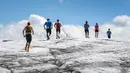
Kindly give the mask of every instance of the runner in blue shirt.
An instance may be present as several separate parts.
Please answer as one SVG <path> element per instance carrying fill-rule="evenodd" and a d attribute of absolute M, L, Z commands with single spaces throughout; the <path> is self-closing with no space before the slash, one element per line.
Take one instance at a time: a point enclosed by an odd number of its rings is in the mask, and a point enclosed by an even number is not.
<path fill-rule="evenodd" d="M 107 35 L 110 40 L 111 36 L 112 32 L 111 33 L 110 29 L 108 29 L 107 34 Z"/>
<path fill-rule="evenodd" d="M 47 41 L 48 40 L 50 39 L 51 31 L 53 25 L 51 21 L 50 22 L 50 18 L 49 20 L 48 18 L 46 23 L 45 21 L 44 28 L 46 31 L 47 36 L 46 34 L 47 37 Z"/>
<path fill-rule="evenodd" d="M 84 25 L 85 35 L 86 38 L 89 38 L 89 25 L 87 21 L 86 21 Z"/>

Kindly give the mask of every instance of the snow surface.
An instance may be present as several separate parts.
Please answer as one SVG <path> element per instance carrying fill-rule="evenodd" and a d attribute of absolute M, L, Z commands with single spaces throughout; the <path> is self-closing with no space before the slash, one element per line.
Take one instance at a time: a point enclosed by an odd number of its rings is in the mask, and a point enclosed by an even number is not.
<path fill-rule="evenodd" d="M 51 68 L 56 68 L 56 67 L 52 62 L 53 58 L 54 60 L 54 55 L 53 57 L 51 52 L 52 52 L 54 53 L 57 59 L 64 63 L 64 65 L 60 68 L 64 67 L 69 66 L 81 72 L 82 73 L 130 73 L 129 69 L 130 65 L 130 60 L 129 56 L 130 50 L 130 42 L 128 41 L 122 41 L 114 39 L 90 39 L 92 38 L 87 39 L 67 38 L 63 38 L 56 40 L 57 39 L 52 39 L 48 41 L 44 40 L 33 40 L 31 45 L 30 52 L 25 52 L 24 49 L 25 44 L 25 40 L 16 40 L 4 41 L 0 41 L 0 70 L 1 72 L 0 73 L 9 73 L 10 68 L 14 70 L 12 71 L 15 73 L 24 73 L 28 72 L 32 73 L 36 71 L 42 71 L 46 70 L 46 67 L 50 68 L 52 70 Z"/>

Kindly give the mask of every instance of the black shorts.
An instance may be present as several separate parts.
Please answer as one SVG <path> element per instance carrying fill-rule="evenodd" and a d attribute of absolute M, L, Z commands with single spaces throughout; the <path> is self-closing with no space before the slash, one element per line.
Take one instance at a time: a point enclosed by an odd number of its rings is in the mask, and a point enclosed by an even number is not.
<path fill-rule="evenodd" d="M 32 39 L 32 35 L 30 34 L 26 34 L 26 39 L 27 43 L 31 43 Z"/>
<path fill-rule="evenodd" d="M 111 35 L 108 35 L 108 38 L 111 38 Z"/>
<path fill-rule="evenodd" d="M 85 29 L 85 33 L 88 32 L 90 31 L 87 29 Z"/>
<path fill-rule="evenodd" d="M 46 32 L 51 34 L 51 28 L 48 28 L 47 27 Z"/>
<path fill-rule="evenodd" d="M 99 30 L 95 30 L 95 32 L 99 32 Z"/>
<path fill-rule="evenodd" d="M 55 29 L 57 30 L 55 31 L 60 33 L 60 29 Z"/>

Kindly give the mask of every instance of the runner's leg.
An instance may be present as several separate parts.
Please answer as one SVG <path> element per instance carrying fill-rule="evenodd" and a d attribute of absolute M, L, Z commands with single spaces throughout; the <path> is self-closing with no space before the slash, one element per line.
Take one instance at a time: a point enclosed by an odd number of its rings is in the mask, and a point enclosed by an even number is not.
<path fill-rule="evenodd" d="M 28 41 L 27 46 L 28 44 L 27 48 L 27 52 L 29 52 L 30 44 L 32 40 L 32 37 L 30 33 L 28 36 Z"/>
<path fill-rule="evenodd" d="M 56 29 L 56 39 L 58 39 L 58 29 Z"/>
<path fill-rule="evenodd" d="M 48 36 L 50 40 L 51 31 L 51 28 L 49 29 L 48 30 L 49 35 Z"/>
<path fill-rule="evenodd" d="M 49 30 L 47 28 L 46 31 L 47 40 L 49 40 L 49 34 L 48 36 Z"/>
<path fill-rule="evenodd" d="M 27 42 L 25 46 L 25 52 L 27 49 Z"/>
<path fill-rule="evenodd" d="M 60 38 L 60 29 L 58 29 L 58 38 Z"/>
<path fill-rule="evenodd" d="M 28 41 L 28 35 L 26 35 L 26 40 L 25 51 L 27 51 Z"/>
<path fill-rule="evenodd" d="M 27 52 L 29 52 L 30 44 L 31 43 L 28 43 L 28 47 Z"/>
<path fill-rule="evenodd" d="M 87 39 L 87 31 L 85 29 L 85 36 Z"/>
<path fill-rule="evenodd" d="M 60 38 L 59 33 L 60 35 L 60 29 L 57 29 L 57 38 Z"/>
<path fill-rule="evenodd" d="M 49 37 L 51 34 L 51 27 L 49 30 Z"/>
<path fill-rule="evenodd" d="M 97 38 L 98 38 L 99 32 L 98 30 L 97 34 Z"/>
<path fill-rule="evenodd" d="M 95 31 L 95 39 L 96 37 L 96 29 Z"/>
<path fill-rule="evenodd" d="M 89 38 L 89 30 L 87 30 L 87 38 Z"/>

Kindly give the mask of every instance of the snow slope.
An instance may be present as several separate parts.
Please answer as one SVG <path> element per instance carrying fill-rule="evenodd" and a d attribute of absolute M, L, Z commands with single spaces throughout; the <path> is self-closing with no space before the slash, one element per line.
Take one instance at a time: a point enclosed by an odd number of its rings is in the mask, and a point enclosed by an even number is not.
<path fill-rule="evenodd" d="M 30 52 L 25 52 L 24 49 L 25 41 L 22 40 L 18 41 L 0 41 L 0 73 L 37 73 L 41 72 L 52 73 L 57 73 L 60 71 L 62 72 L 60 73 L 65 73 L 71 71 L 75 71 L 72 73 L 76 73 L 76 71 L 80 71 L 82 73 L 130 73 L 129 69 L 130 65 L 130 60 L 129 55 L 130 51 L 129 46 L 130 48 L 130 42 L 126 41 L 121 41 L 113 39 L 110 40 L 106 39 L 87 39 L 67 38 L 63 38 L 57 40 L 55 39 L 47 41 L 45 40 L 36 40 L 38 39 L 33 40 L 31 45 Z"/>

